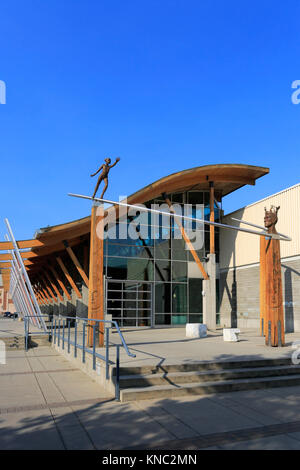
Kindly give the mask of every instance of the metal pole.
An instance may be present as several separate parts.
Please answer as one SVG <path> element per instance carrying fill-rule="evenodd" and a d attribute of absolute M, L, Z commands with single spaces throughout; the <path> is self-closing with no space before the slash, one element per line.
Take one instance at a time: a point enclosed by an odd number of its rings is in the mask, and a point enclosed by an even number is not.
<path fill-rule="evenodd" d="M 116 375 L 115 394 L 115 399 L 116 401 L 120 401 L 120 345 L 116 345 Z"/>
<path fill-rule="evenodd" d="M 45 331 L 47 330 L 46 325 L 43 318 L 38 304 L 29 278 L 21 256 L 15 239 L 11 228 L 8 220 L 6 217 L 5 222 L 8 229 L 11 240 L 13 244 L 16 256 L 19 262 L 20 267 L 22 271 L 22 273 L 25 279 L 26 284 L 30 293 L 31 297 L 33 303 L 40 320 Z"/>
<path fill-rule="evenodd" d="M 62 348 L 64 351 L 65 339 L 65 322 L 63 319 L 63 335 Z"/>
<path fill-rule="evenodd" d="M 109 328 L 107 327 L 105 328 L 106 332 L 106 339 L 105 343 L 106 351 L 106 380 L 110 379 L 109 378 Z"/>
<path fill-rule="evenodd" d="M 75 342 L 74 347 L 74 356 L 76 359 L 77 355 L 77 321 L 75 318 L 75 330 L 74 335 L 75 333 L 74 344 Z"/>
<path fill-rule="evenodd" d="M 30 322 L 34 324 L 39 327 L 40 327 L 39 319 L 37 317 L 36 312 L 33 305 L 32 300 L 28 291 L 26 283 L 23 276 L 22 268 L 17 260 L 16 253 L 12 250 L 9 251 L 12 256 L 11 269 L 11 273 L 14 273 L 17 284 L 20 288 L 21 294 L 24 299 L 24 303 L 26 304 L 26 310 L 29 310 Z M 9 237 L 6 235 L 6 238 L 9 242 Z M 20 256 L 23 264 L 22 258 Z"/>
<path fill-rule="evenodd" d="M 127 207 L 135 208 L 140 211 L 143 211 L 157 213 L 168 216 L 173 217 L 179 217 L 186 220 L 190 220 L 194 222 L 197 222 L 222 228 L 226 228 L 238 231 L 243 231 L 243 232 L 255 234 L 261 236 L 263 233 L 252 230 L 220 223 L 216 222 L 208 221 L 204 219 L 199 219 L 191 217 L 178 214 L 173 214 L 169 212 L 161 211 L 154 209 L 147 208 L 144 206 L 135 205 L 114 201 L 104 199 L 94 198 L 87 196 L 70 193 L 69 192 L 69 196 L 81 198 L 91 200 L 98 202 L 105 203 Z M 286 241 L 291 241 L 290 237 L 284 236 L 282 237 L 278 234 L 267 234 L 268 238 L 278 239 Z"/>
<path fill-rule="evenodd" d="M 59 317 L 58 322 L 58 344 L 57 342 L 58 346 L 59 348 L 60 346 L 60 323 L 61 321 Z"/>
<path fill-rule="evenodd" d="M 85 333 L 86 323 L 84 320 L 83 324 L 83 328 L 82 343 L 82 362 L 85 363 Z"/>
<path fill-rule="evenodd" d="M 93 325 L 93 369 L 96 370 L 96 358 L 95 354 L 96 350 L 96 337 L 95 333 L 96 325 Z"/>
<path fill-rule="evenodd" d="M 68 320 L 68 353 L 70 353 L 70 320 Z"/>

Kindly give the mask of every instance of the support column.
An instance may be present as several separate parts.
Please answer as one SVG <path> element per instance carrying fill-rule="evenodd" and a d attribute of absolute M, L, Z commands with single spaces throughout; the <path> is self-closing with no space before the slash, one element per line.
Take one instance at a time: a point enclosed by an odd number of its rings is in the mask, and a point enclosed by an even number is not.
<path fill-rule="evenodd" d="M 215 243 L 215 228 L 212 224 L 210 227 L 210 253 L 208 256 L 207 268 L 209 277 L 209 280 L 203 280 L 203 321 L 207 326 L 208 329 L 216 329 L 216 266 Z M 214 182 L 210 181 L 209 183 L 210 191 L 210 221 L 213 222 L 215 221 L 214 216 Z"/>
<path fill-rule="evenodd" d="M 210 181 L 209 183 L 210 191 L 210 222 L 214 222 L 215 221 L 214 214 L 214 182 Z M 210 253 L 213 254 L 215 253 L 215 227 L 212 225 L 210 225 Z"/>
<path fill-rule="evenodd" d="M 265 237 L 261 235 L 260 240 L 260 330 L 261 336 L 266 336 L 267 331 L 266 310 L 266 253 L 267 241 Z"/>
<path fill-rule="evenodd" d="M 208 255 L 207 269 L 209 277 L 209 280 L 203 279 L 203 323 L 206 324 L 208 329 L 212 330 L 216 329 L 216 260 L 216 256 L 213 252 Z"/>
<path fill-rule="evenodd" d="M 95 203 L 92 207 L 91 220 L 90 245 L 89 287 L 88 318 L 93 319 L 104 320 L 104 286 L 103 263 L 103 250 L 104 244 L 103 240 L 104 234 L 104 213 L 103 204 L 99 203 Z M 99 346 L 104 347 L 104 324 L 100 322 L 99 331 Z M 88 327 L 88 343 L 90 347 L 93 343 L 93 329 Z M 89 325 L 94 325 L 91 321 Z"/>
<path fill-rule="evenodd" d="M 273 239 L 268 242 L 266 254 L 266 288 L 267 292 L 266 297 L 266 315 L 265 315 L 267 326 L 265 339 L 266 345 L 275 346 L 284 346 L 285 342 L 284 320 L 283 305 L 283 298 L 282 287 L 281 270 L 280 247 L 280 240 Z"/>

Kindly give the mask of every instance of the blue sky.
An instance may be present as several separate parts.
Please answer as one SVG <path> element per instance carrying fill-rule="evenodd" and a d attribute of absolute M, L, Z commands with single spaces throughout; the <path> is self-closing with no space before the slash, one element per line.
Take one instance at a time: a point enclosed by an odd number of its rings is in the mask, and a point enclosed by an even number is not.
<path fill-rule="evenodd" d="M 300 105 L 291 104 L 292 82 L 300 78 L 299 0 L 276 1 L 262 0 L 205 0 L 63 0 L 11 0 L 1 4 L 0 55 L 0 80 L 5 81 L 7 89 L 6 105 L 0 105 L 1 210 L 0 218 L 8 217 L 18 239 L 31 238 L 36 229 L 86 216 L 90 211 L 90 203 L 68 197 L 67 192 L 92 194 L 96 179 L 90 177 L 106 156 L 121 157 L 121 161 L 112 171 L 110 184 L 106 196 L 111 199 L 128 194 L 170 173 L 200 165 L 223 163 L 242 163 L 270 167 L 270 174 L 258 181 L 255 187 L 246 187 L 224 199 L 224 209 L 228 212 L 299 182 Z M 6 229 L 1 220 L 0 233 L 2 240 Z"/>

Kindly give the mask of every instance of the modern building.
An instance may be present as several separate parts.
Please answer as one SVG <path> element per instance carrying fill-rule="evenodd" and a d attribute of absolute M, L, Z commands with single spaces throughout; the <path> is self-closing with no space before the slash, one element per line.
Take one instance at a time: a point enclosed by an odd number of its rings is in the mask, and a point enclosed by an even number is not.
<path fill-rule="evenodd" d="M 103 226 L 105 237 L 101 250 L 98 267 L 103 275 L 103 311 L 123 327 L 150 327 L 179 326 L 194 322 L 205 322 L 210 329 L 216 326 L 259 326 L 259 237 L 257 236 L 197 223 L 188 219 L 168 217 L 144 211 L 126 212 L 119 206 L 111 206 L 105 210 Z M 234 216 L 263 226 L 264 205 L 276 204 L 281 206 L 279 217 L 278 230 L 291 236 L 294 242 L 282 242 L 283 272 L 284 277 L 286 324 L 289 329 L 300 328 L 300 296 L 295 290 L 299 282 L 300 267 L 299 224 L 295 216 L 300 205 L 300 185 L 228 215 L 224 216 L 222 209 L 222 199 L 247 184 L 254 185 L 256 180 L 269 172 L 268 168 L 237 164 L 203 166 L 182 171 L 160 179 L 128 197 L 126 202 L 131 205 L 142 204 L 147 208 L 155 208 L 167 211 L 170 204 L 178 215 L 185 206 L 184 216 L 237 225 L 230 217 Z M 91 216 L 71 222 L 40 229 L 32 240 L 19 245 L 32 250 L 23 254 L 27 270 L 43 313 L 88 317 L 89 309 L 90 262 L 92 254 L 90 248 Z"/>
<path fill-rule="evenodd" d="M 222 314 L 221 324 L 242 327 L 259 327 L 259 275 L 259 262 L 260 258 L 259 247 L 259 242 L 255 236 L 250 236 L 242 232 L 235 232 L 227 230 L 222 230 L 220 249 L 220 307 Z M 255 203 L 251 204 L 223 217 L 223 222 L 232 225 L 239 225 L 234 219 L 242 219 L 251 223 L 263 226 L 264 212 L 265 206 L 269 210 L 272 205 L 280 206 L 276 228 L 278 232 L 289 235 L 293 241 L 280 242 L 282 270 L 283 295 L 285 318 L 285 328 L 286 332 L 300 331 L 300 225 L 299 221 L 300 207 L 300 183 L 280 192 L 265 198 Z"/>

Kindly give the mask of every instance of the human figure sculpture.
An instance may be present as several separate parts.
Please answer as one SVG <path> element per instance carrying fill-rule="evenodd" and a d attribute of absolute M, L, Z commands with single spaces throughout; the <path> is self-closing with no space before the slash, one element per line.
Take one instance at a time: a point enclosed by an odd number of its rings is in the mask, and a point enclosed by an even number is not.
<path fill-rule="evenodd" d="M 90 175 L 92 177 L 96 175 L 101 169 L 102 171 L 99 176 L 94 192 L 92 198 L 94 198 L 98 190 L 99 186 L 102 181 L 105 183 L 100 199 L 102 199 L 106 190 L 107 190 L 108 184 L 108 175 L 111 168 L 112 168 L 119 162 L 120 158 L 116 158 L 116 160 L 114 164 L 110 165 L 111 161 L 111 158 L 107 158 L 103 161 L 105 161 L 95 173 Z"/>
<path fill-rule="evenodd" d="M 275 206 L 271 206 L 270 212 L 269 210 L 268 212 L 265 206 L 264 226 L 268 229 L 268 233 L 277 233 L 275 225 L 277 224 L 278 220 L 278 211 L 280 208 L 280 206 L 276 207 Z"/>
<path fill-rule="evenodd" d="M 263 321 L 264 325 L 263 329 L 265 337 L 266 345 L 271 346 L 283 346 L 285 341 L 284 338 L 284 323 L 283 300 L 281 271 L 280 240 L 266 237 L 262 237 L 261 242 L 261 311 L 263 311 Z M 264 224 L 268 234 L 278 234 L 275 227 L 278 220 L 278 211 L 280 207 L 271 206 L 269 212 L 265 207 Z"/>

